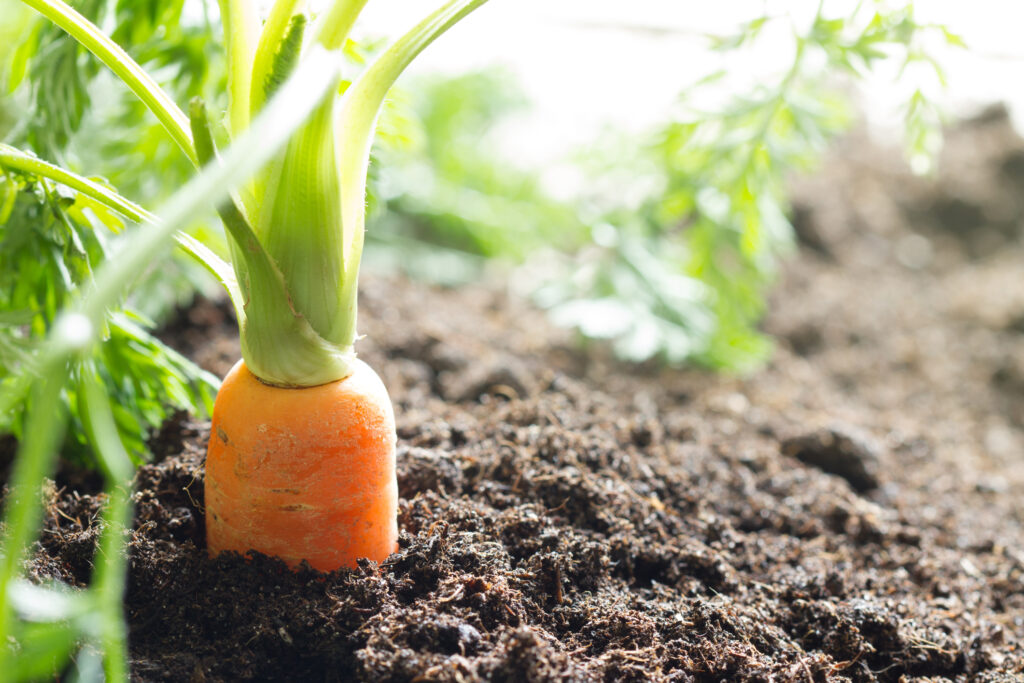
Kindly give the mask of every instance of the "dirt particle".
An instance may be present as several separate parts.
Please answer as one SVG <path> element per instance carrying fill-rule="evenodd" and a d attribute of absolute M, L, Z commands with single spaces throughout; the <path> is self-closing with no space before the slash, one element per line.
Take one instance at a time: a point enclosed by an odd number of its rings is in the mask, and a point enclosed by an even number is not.
<path fill-rule="evenodd" d="M 848 425 L 833 425 L 828 427 L 785 439 L 781 445 L 782 453 L 844 479 L 858 492 L 868 491 L 879 487 L 880 447 L 873 440 Z"/>

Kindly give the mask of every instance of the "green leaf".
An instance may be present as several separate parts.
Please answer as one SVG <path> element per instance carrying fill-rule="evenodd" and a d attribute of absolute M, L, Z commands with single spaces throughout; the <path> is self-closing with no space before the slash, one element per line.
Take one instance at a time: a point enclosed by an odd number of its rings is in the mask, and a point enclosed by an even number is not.
<path fill-rule="evenodd" d="M 330 339 L 355 339 L 355 322 L 357 302 L 356 285 L 365 229 L 365 204 L 366 182 L 373 134 L 380 109 L 391 86 L 417 55 L 445 31 L 487 0 L 451 0 L 418 24 L 381 54 L 346 92 L 338 123 L 338 146 L 342 150 L 340 172 L 343 243 L 344 278 L 341 289 L 347 315 L 339 317 L 329 334 Z"/>
<path fill-rule="evenodd" d="M 267 98 L 272 96 L 294 70 L 299 58 L 306 25 L 306 16 L 301 14 L 293 17 L 285 34 L 278 45 L 269 69 L 261 82 L 253 87 L 262 89 L 262 94 L 258 101 L 260 105 Z M 254 103 L 254 109 L 258 106 Z"/>
<path fill-rule="evenodd" d="M 940 27 L 947 44 L 956 47 L 966 49 L 969 47 L 961 35 L 953 32 L 946 26 L 942 26 Z"/>
<path fill-rule="evenodd" d="M 359 15 L 368 0 L 334 0 L 328 12 L 323 13 L 315 28 L 314 34 L 316 41 L 329 50 L 333 50 L 344 46 L 349 33 Z"/>
<path fill-rule="evenodd" d="M 350 345 L 338 345 L 327 339 L 314 327 L 311 320 L 293 302 L 295 295 L 281 270 L 250 225 L 235 201 L 225 201 L 217 207 L 233 244 L 233 264 L 240 287 L 241 305 L 237 304 L 243 356 L 249 369 L 263 381 L 280 386 L 315 386 L 347 376 L 353 355 Z M 195 100 L 192 108 L 193 132 L 200 157 L 217 163 L 204 106 Z M 304 139 L 308 124 L 299 131 L 300 140 Z M 333 291 L 321 281 L 319 290 Z M 322 105 L 313 116 L 314 121 L 322 110 Z"/>
<path fill-rule="evenodd" d="M 96 56 L 124 82 L 161 122 L 181 149 L 192 161 L 196 160 L 188 130 L 187 119 L 170 97 L 124 50 L 78 12 L 61 0 L 21 0 L 26 4 L 66 31 L 77 41 Z"/>
<path fill-rule="evenodd" d="M 90 593 L 70 589 L 61 584 L 39 585 L 20 579 L 9 583 L 7 590 L 11 605 L 16 614 L 14 641 L 17 654 L 14 667 L 8 680 L 27 681 L 49 678 L 59 674 L 72 651 L 89 632 L 95 622 L 93 618 L 95 603 Z"/>
<path fill-rule="evenodd" d="M 7 84 L 7 90 L 9 94 L 14 92 L 24 79 L 28 72 L 29 63 L 33 55 L 33 48 L 40 29 L 40 24 L 33 24 L 30 29 L 27 37 L 15 50 L 11 58 Z"/>
<path fill-rule="evenodd" d="M 275 0 L 269 15 L 262 28 L 254 54 L 250 90 L 250 115 L 255 115 L 261 108 L 267 96 L 266 82 L 272 71 L 284 44 L 294 32 L 294 21 L 296 13 L 300 11 L 305 4 L 304 0 Z M 293 45 L 289 51 L 293 50 L 297 53 L 301 46 L 301 40 L 299 45 Z"/>
<path fill-rule="evenodd" d="M 228 112 L 229 128 L 232 136 L 238 137 L 248 126 L 251 117 L 250 110 L 250 94 L 252 83 L 252 71 L 259 33 L 259 24 L 254 3 L 249 0 L 218 0 L 223 28 L 224 41 L 228 56 L 228 81 L 229 99 Z"/>
<path fill-rule="evenodd" d="M 79 642 L 80 634 L 73 624 L 57 622 L 23 624 L 19 629 L 16 638 L 17 655 L 14 659 L 13 666 L 6 671 L 5 678 L 10 681 L 26 681 L 57 680 L 67 660 Z"/>
<path fill-rule="evenodd" d="M 118 194 L 113 188 L 38 159 L 30 154 L 7 145 L 0 144 L 0 167 L 44 177 L 62 184 L 78 192 L 96 207 L 105 207 L 121 214 L 133 221 L 154 224 L 158 221 L 149 212 Z M 223 286 L 237 305 L 241 307 L 241 299 L 231 267 L 204 245 L 185 233 L 179 232 L 174 236 L 182 249 L 208 270 Z M 115 232 L 121 225 L 109 219 L 103 222 Z"/>

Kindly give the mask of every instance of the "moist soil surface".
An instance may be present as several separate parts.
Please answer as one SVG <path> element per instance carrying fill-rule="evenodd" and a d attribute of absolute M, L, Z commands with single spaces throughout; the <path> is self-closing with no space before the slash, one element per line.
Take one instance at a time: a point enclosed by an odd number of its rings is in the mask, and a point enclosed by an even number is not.
<path fill-rule="evenodd" d="M 140 681 L 712 681 L 1024 680 L 1024 193 L 1024 144 L 997 108 L 951 131 L 936 178 L 909 175 L 896 154 L 879 151 L 857 136 L 841 144 L 818 174 L 794 183 L 798 248 L 785 265 L 764 326 L 778 344 L 769 365 L 746 378 L 617 363 L 600 346 L 581 351 L 569 333 L 550 327 L 541 314 L 495 287 L 449 292 L 396 279 L 368 277 L 362 292 L 360 353 L 385 379 L 397 413 L 400 550 L 383 563 L 325 574 L 288 568 L 265 555 L 208 557 L 204 539 L 203 464 L 210 423 L 180 414 L 152 438 L 153 461 L 137 473 L 127 605 L 133 678 Z M 102 496 L 87 481 L 60 479 L 30 573 L 80 586 L 88 582 Z M 224 305 L 199 300 L 164 331 L 165 337 L 215 373 L 223 374 L 239 356 L 233 323 Z"/>

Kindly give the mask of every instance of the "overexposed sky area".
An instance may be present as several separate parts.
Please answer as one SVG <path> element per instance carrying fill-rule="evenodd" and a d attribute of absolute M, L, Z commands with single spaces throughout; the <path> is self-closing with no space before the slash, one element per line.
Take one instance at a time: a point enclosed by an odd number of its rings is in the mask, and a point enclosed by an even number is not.
<path fill-rule="evenodd" d="M 536 111 L 527 123 L 532 134 L 516 136 L 521 155 L 537 158 L 592 140 L 606 124 L 633 130 L 666 119 L 680 90 L 708 72 L 725 67 L 733 78 L 753 83 L 776 75 L 788 66 L 794 44 L 788 31 L 809 23 L 817 6 L 817 0 L 711 0 L 491 0 L 426 51 L 411 71 L 459 72 L 501 63 L 514 73 L 534 103 Z M 1024 25 L 1024 2 L 1014 0 L 920 0 L 914 5 L 918 22 L 942 22 L 964 38 L 969 50 L 934 49 L 947 70 L 948 84 L 944 91 L 927 69 L 911 70 L 897 79 L 895 66 L 884 69 L 862 85 L 864 104 L 871 120 L 883 129 L 899 125 L 899 105 L 916 86 L 936 96 L 952 114 L 966 114 L 987 102 L 1006 100 L 1019 124 L 1024 123 L 1024 41 L 1020 41 L 1020 27 Z M 793 22 L 777 22 L 775 33 L 766 35 L 757 48 L 727 58 L 706 51 L 705 33 L 728 33 L 743 21 L 767 13 L 790 13 Z M 372 32 L 393 37 L 436 4 L 427 0 L 376 0 L 369 3 L 360 26 Z M 824 0 L 826 17 L 847 16 L 858 2 L 854 0 Z"/>

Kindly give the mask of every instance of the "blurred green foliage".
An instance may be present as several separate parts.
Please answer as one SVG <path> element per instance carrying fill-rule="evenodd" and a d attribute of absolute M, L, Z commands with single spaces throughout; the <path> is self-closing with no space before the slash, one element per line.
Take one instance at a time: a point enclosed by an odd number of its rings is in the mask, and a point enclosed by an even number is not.
<path fill-rule="evenodd" d="M 192 168 L 154 116 L 89 53 L 52 23 L 33 16 L 28 29 L 8 59 L 5 70 L 8 89 L 22 87 L 18 103 L 23 129 L 4 136 L 7 142 L 30 147 L 40 157 L 75 170 L 105 177 L 123 193 L 144 204 L 160 201 L 191 176 Z M 225 60 L 215 36 L 216 3 L 173 0 L 83 0 L 74 4 L 77 11 L 101 26 L 180 103 L 200 94 L 209 101 L 223 104 L 226 79 Z"/>
<path fill-rule="evenodd" d="M 792 34 L 793 59 L 783 73 L 755 85 L 731 82 L 725 70 L 707 74 L 680 98 L 680 112 L 644 137 L 611 135 L 576 161 L 587 170 L 583 191 L 571 201 L 554 201 L 539 181 L 539 169 L 518 169 L 503 157 L 492 135 L 524 105 L 511 77 L 499 71 L 424 81 L 411 87 L 410 103 L 423 130 L 403 156 L 391 162 L 380 186 L 388 211 L 370 232 L 411 272 L 449 283 L 474 277 L 488 261 L 498 258 L 528 266 L 512 279 L 525 285 L 559 323 L 576 328 L 584 338 L 609 340 L 619 356 L 636 362 L 656 358 L 672 363 L 694 362 L 718 369 L 745 370 L 762 363 L 772 344 L 757 328 L 780 259 L 793 245 L 785 183 L 791 174 L 811 170 L 829 142 L 853 122 L 847 81 L 862 78 L 883 62 L 896 61 L 903 68 L 924 62 L 942 79 L 938 60 L 924 47 L 931 36 L 957 47 L 963 42 L 944 26 L 919 24 L 914 18 L 913 4 L 860 3 L 849 15 L 830 16 L 823 1 L 810 24 L 801 27 L 786 13 L 757 16 L 730 35 L 709 36 L 709 49 L 728 52 L 751 48 L 772 25 L 784 24 Z M 919 88 L 909 96 L 906 112 L 908 155 L 919 169 L 934 155 L 942 135 L 935 107 Z M 734 94 L 712 110 L 694 106 L 707 89 Z"/>
<path fill-rule="evenodd" d="M 369 260 L 389 257 L 414 274 L 454 285 L 472 279 L 487 260 L 500 259 L 519 263 L 541 248 L 572 249 L 583 242 L 588 232 L 573 206 L 553 200 L 544 194 L 535 169 L 522 169 L 499 159 L 494 152 L 495 134 L 502 120 L 527 104 L 516 84 L 503 70 L 493 70 L 448 77 L 427 77 L 401 94 L 386 126 L 403 129 L 403 135 L 383 138 L 376 156 L 381 161 L 374 188 L 382 207 L 367 237 L 388 248 L 382 254 L 367 253 Z"/>
<path fill-rule="evenodd" d="M 2 15 L 14 28 L 0 50 L 0 113 L 0 140 L 105 181 L 151 205 L 165 198 L 192 175 L 192 168 L 154 117 L 89 54 L 62 31 L 16 2 L 3 2 Z M 94 271 L 111 255 L 111 234 L 125 228 L 123 221 L 100 204 L 46 179 L 0 166 L 0 377 L 9 377 L 15 368 L 32 362 L 36 344 L 53 325 L 58 312 L 88 290 Z M 195 290 L 197 267 L 178 264 L 142 286 L 130 303 L 109 315 L 104 344 L 72 370 L 72 374 L 99 373 L 114 404 L 114 419 L 123 444 L 137 463 L 145 459 L 147 435 L 176 409 L 209 410 L 219 381 L 156 339 L 148 330 L 156 325 L 149 315 L 162 313 Z M 223 91 L 224 67 L 207 15 L 185 18 L 186 4 L 194 11 L 207 5 L 175 0 L 85 0 L 76 4 L 76 10 L 104 26 L 179 99 Z M 78 395 L 69 387 L 60 394 L 72 417 L 65 454 L 88 454 Z M 0 416 L 0 429 L 21 437 L 27 404 L 12 414 Z"/>
<path fill-rule="evenodd" d="M 16 16 L 24 15 L 24 28 L 8 46 L 7 54 L 0 50 L 0 82 L 9 94 L 0 104 L 16 124 L 6 130 L 0 125 L 0 141 L 31 150 L 41 158 L 82 174 L 102 177 L 119 192 L 145 206 L 155 206 L 190 178 L 193 168 L 152 113 L 95 58 L 60 30 L 14 0 L 0 0 Z M 74 4 L 77 11 L 101 26 L 139 62 L 178 103 L 199 95 L 216 106 L 224 106 L 227 64 L 218 43 L 217 3 L 212 0 L 85 0 Z M 159 276 L 145 277 L 133 298 L 135 306 L 150 317 L 163 318 L 175 305 L 189 302 L 195 290 L 210 286 L 200 268 L 186 259 L 173 259 Z M 223 243 L 218 223 L 211 221 L 190 226 L 190 231 L 208 243 Z"/>
<path fill-rule="evenodd" d="M 20 365 L 31 364 L 38 340 L 50 330 L 60 311 L 89 288 L 95 268 L 112 256 L 109 236 L 123 228 L 121 219 L 94 201 L 43 178 L 0 169 L 0 365 L 0 377 L 9 378 Z M 103 341 L 91 358 L 81 360 L 71 373 L 99 372 L 114 402 L 114 417 L 123 443 L 136 462 L 141 462 L 147 453 L 144 440 L 174 409 L 210 410 L 219 381 L 162 343 L 145 330 L 155 324 L 128 308 L 111 313 Z M 75 390 L 66 388 L 61 399 L 73 411 L 67 453 L 89 454 Z M 14 413 L 0 416 L 0 429 L 21 438 L 24 417 L 30 405 L 23 405 Z"/>

